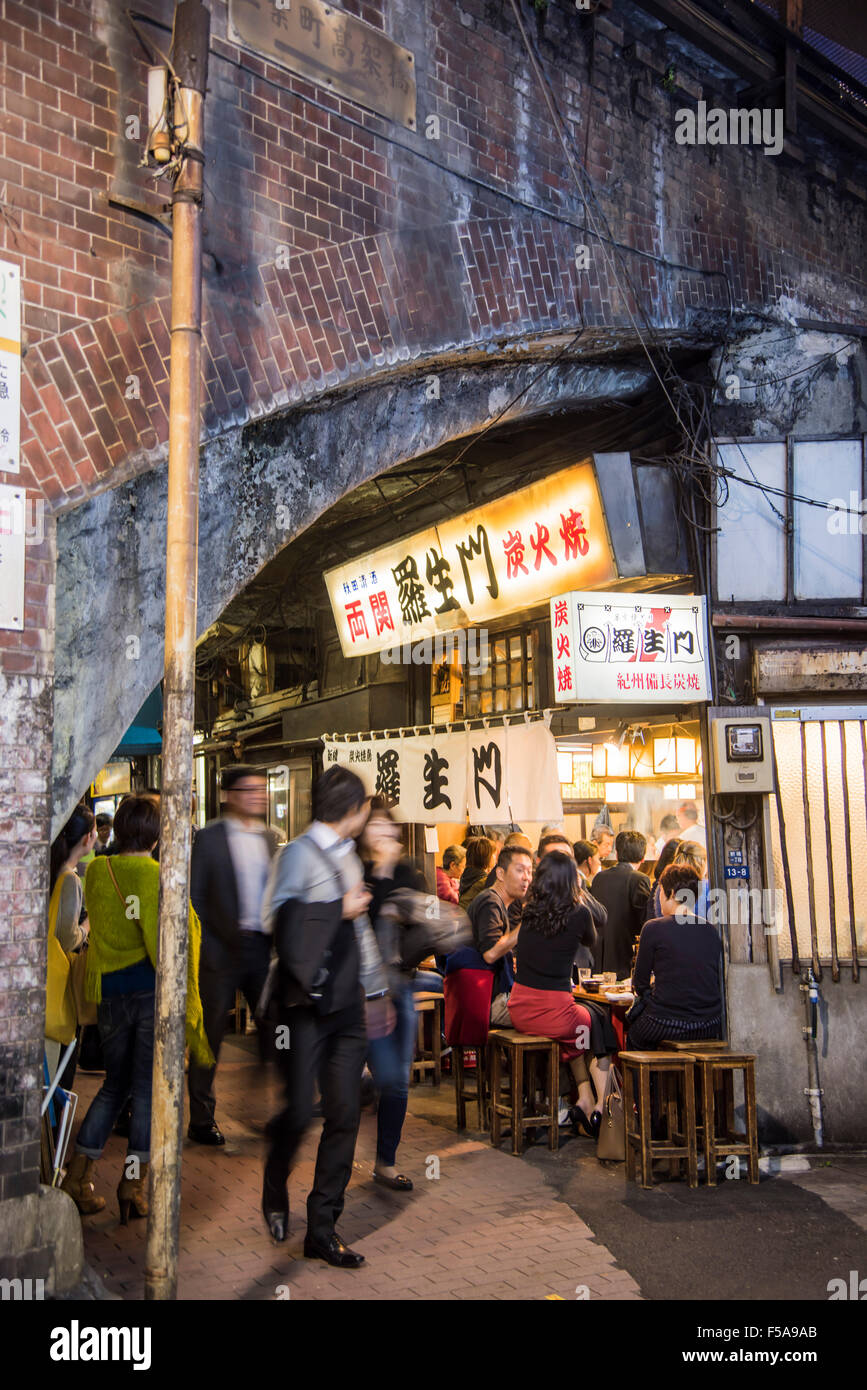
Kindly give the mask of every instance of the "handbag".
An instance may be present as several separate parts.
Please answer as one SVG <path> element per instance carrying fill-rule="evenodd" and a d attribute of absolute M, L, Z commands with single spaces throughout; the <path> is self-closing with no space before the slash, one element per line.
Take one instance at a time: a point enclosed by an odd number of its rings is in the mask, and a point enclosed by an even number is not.
<path fill-rule="evenodd" d="M 77 952 L 73 954 L 70 962 L 69 985 L 73 998 L 78 1026 L 84 1027 L 96 1024 L 98 1013 L 98 1005 L 86 997 L 85 983 L 88 947 L 86 941 Z"/>
<path fill-rule="evenodd" d="M 602 1121 L 597 1140 L 597 1158 L 606 1161 L 623 1161 L 625 1157 L 625 1125 L 622 1088 L 614 1065 L 609 1070 L 602 1110 Z"/>
<path fill-rule="evenodd" d="M 47 963 L 45 1037 L 64 1046 L 74 1038 L 76 1028 L 75 1005 L 70 985 L 70 960 L 56 936 L 56 931 L 62 881 L 62 874 L 56 882 L 49 904 L 49 930 L 47 946 Z"/>

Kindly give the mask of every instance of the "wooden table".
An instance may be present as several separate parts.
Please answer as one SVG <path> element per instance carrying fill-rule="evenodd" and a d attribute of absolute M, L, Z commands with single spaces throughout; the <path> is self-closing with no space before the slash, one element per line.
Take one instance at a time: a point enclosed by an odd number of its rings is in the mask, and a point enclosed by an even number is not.
<path fill-rule="evenodd" d="M 626 1044 L 624 1020 L 631 1004 L 620 1004 L 612 1002 L 606 994 L 585 991 L 580 987 L 575 987 L 573 991 L 575 1002 L 579 1004 L 584 1000 L 608 1007 L 611 1011 L 611 1019 L 614 1030 L 618 1037 L 621 1051 L 625 1048 Z"/>

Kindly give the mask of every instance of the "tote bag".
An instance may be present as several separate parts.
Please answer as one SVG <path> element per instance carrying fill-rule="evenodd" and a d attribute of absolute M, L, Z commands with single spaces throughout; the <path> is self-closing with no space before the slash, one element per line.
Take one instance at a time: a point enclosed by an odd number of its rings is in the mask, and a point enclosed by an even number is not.
<path fill-rule="evenodd" d="M 46 1038 L 64 1045 L 70 1042 L 75 1035 L 76 1023 L 75 1005 L 70 980 L 70 960 L 57 938 L 56 931 L 63 875 L 60 875 L 53 890 L 49 905 L 49 927 L 47 949 L 47 975 L 45 1033 Z"/>
<path fill-rule="evenodd" d="M 602 1111 L 602 1120 L 597 1142 L 597 1156 L 600 1160 L 621 1161 L 625 1160 L 625 1127 L 622 1090 L 616 1068 L 612 1065 L 610 1069 Z"/>

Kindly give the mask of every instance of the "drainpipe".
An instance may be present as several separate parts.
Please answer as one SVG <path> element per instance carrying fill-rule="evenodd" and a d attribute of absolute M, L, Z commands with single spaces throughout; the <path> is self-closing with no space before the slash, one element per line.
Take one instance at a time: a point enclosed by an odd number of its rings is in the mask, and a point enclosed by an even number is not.
<path fill-rule="evenodd" d="M 198 459 L 201 405 L 201 229 L 203 174 L 203 115 L 211 15 L 202 0 L 178 0 L 172 42 L 174 141 L 178 164 L 172 195 L 172 297 L 171 328 L 163 750 L 160 838 L 159 934 L 153 1076 L 149 1208 L 145 1270 L 145 1299 L 170 1300 L 177 1296 L 188 945 L 189 866 L 191 839 L 198 542 Z"/>
<path fill-rule="evenodd" d="M 823 1113 L 822 1102 L 823 1090 L 819 1085 L 818 1053 L 817 1045 L 818 990 L 812 969 L 808 968 L 802 977 L 800 987 L 803 997 L 805 1012 L 805 1024 L 802 1030 L 806 1047 L 809 1086 L 803 1090 L 809 1101 L 815 1145 L 819 1149 L 823 1149 Z"/>

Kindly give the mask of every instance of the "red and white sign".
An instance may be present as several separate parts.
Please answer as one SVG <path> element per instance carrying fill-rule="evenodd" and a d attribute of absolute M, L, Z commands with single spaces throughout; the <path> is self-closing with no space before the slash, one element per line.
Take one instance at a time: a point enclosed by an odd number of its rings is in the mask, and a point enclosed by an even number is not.
<path fill-rule="evenodd" d="M 586 591 L 566 593 L 551 600 L 552 647 L 555 679 L 555 697 L 558 703 L 655 703 L 666 704 L 707 701 L 711 698 L 707 658 L 706 600 L 704 596 L 596 593 Z"/>

